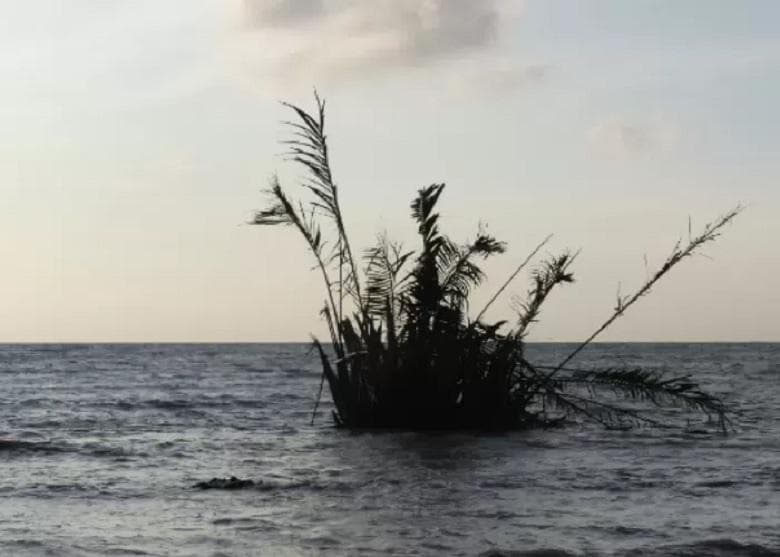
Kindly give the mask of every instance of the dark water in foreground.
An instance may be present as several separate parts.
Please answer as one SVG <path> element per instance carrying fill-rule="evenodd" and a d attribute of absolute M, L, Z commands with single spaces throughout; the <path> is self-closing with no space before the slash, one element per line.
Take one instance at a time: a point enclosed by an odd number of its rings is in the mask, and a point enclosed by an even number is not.
<path fill-rule="evenodd" d="M 615 433 L 588 426 L 503 435 L 351 434 L 333 429 L 325 412 L 312 428 L 308 424 L 320 371 L 304 345 L 0 346 L 0 438 L 17 440 L 0 442 L 0 556 L 59 555 L 475 555 L 497 549 L 516 550 L 521 555 L 709 555 L 780 556 L 780 344 L 616 344 L 594 346 L 580 361 L 654 365 L 697 376 L 740 409 L 737 432 L 727 437 L 703 434 L 647 430 Z M 264 482 L 259 488 L 234 492 L 193 490 L 193 482 L 231 474 Z M 566 345 L 531 346 L 534 359 L 552 362 L 567 349 Z"/>

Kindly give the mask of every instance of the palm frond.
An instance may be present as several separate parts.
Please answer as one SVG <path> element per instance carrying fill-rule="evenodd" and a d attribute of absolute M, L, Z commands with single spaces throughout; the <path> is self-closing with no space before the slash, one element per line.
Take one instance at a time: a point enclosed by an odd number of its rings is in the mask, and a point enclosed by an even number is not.
<path fill-rule="evenodd" d="M 552 237 L 552 235 L 548 235 L 543 241 L 538 244 L 514 270 L 489 300 L 475 318 L 475 322 L 479 322 L 491 306 L 514 280 L 519 274 L 530 262 L 541 249 Z"/>
<path fill-rule="evenodd" d="M 434 210 L 445 184 L 433 184 L 419 190 L 417 196 L 411 204 L 412 216 L 418 225 L 418 229 L 422 242 L 422 247 L 418 253 L 417 262 L 414 268 L 405 279 L 406 285 L 402 293 L 406 307 L 412 308 L 410 321 L 415 324 L 428 323 L 443 299 L 440 281 L 440 271 L 448 266 L 457 258 L 457 247 L 447 238 L 440 234 L 438 226 L 439 215 Z"/>
<path fill-rule="evenodd" d="M 540 395 L 545 405 L 559 410 L 566 416 L 572 418 L 581 418 L 600 425 L 607 429 L 624 430 L 643 425 L 651 425 L 655 427 L 662 427 L 667 425 L 634 409 L 608 403 L 592 398 L 570 393 L 563 393 L 553 390 L 546 390 Z"/>
<path fill-rule="evenodd" d="M 265 192 L 271 199 L 269 205 L 264 209 L 255 212 L 254 218 L 249 223 L 255 225 L 276 225 L 280 224 L 289 225 L 296 224 L 297 215 L 292 202 L 287 197 L 283 191 L 277 176 L 273 176 L 271 180 L 271 186 Z"/>
<path fill-rule="evenodd" d="M 273 176 L 271 187 L 267 192 L 272 198 L 270 205 L 265 209 L 257 211 L 250 224 L 265 226 L 270 226 L 282 224 L 294 226 L 304 238 L 309 249 L 312 253 L 323 278 L 330 310 L 335 315 L 339 314 L 334 292 L 335 288 L 323 255 L 325 245 L 321 231 L 312 211 L 307 212 L 301 203 L 297 208 L 284 192 L 278 178 Z M 331 340 L 338 345 L 340 339 L 339 335 L 334 335 Z"/>
<path fill-rule="evenodd" d="M 597 398 L 607 392 L 615 398 L 633 402 L 648 403 L 656 407 L 673 406 L 681 407 L 715 417 L 723 429 L 730 423 L 727 416 L 728 409 L 721 399 L 704 391 L 690 376 L 669 376 L 662 371 L 637 368 L 608 368 L 580 369 L 564 368 L 560 370 L 568 375 L 558 377 L 544 384 L 544 397 L 550 397 L 556 393 L 575 404 L 585 403 L 587 408 L 603 417 L 608 413 L 610 422 L 630 420 L 656 424 L 662 423 L 657 420 L 647 417 L 641 409 L 629 408 Z M 540 370 L 556 369 L 551 366 L 536 366 Z M 588 396 L 572 393 L 572 391 L 586 392 Z M 581 412 L 588 417 L 586 412 Z"/>
<path fill-rule="evenodd" d="M 451 304 L 463 307 L 467 300 L 471 289 L 479 285 L 484 279 L 484 273 L 472 260 L 476 258 L 485 259 L 493 255 L 504 253 L 506 248 L 505 243 L 497 240 L 492 236 L 480 230 L 474 241 L 460 248 L 455 248 L 451 251 L 456 256 L 453 262 L 448 262 L 448 268 L 444 269 L 442 274 L 441 287 L 443 294 Z"/>
<path fill-rule="evenodd" d="M 439 215 L 433 211 L 446 184 L 441 183 L 435 184 L 419 189 L 417 197 L 411 202 L 412 215 L 413 219 L 418 223 L 418 229 L 420 234 L 423 239 L 424 244 L 431 244 L 438 235 L 438 228 L 437 224 Z"/>
<path fill-rule="evenodd" d="M 573 275 L 568 269 L 575 259 L 577 255 L 566 252 L 561 255 L 553 257 L 546 261 L 532 273 L 533 288 L 529 291 L 526 300 L 514 299 L 515 309 L 518 315 L 518 323 L 514 334 L 520 338 L 525 335 L 530 324 L 536 321 L 541 310 L 543 304 L 555 286 L 564 283 L 570 283 L 574 281 Z"/>
<path fill-rule="evenodd" d="M 389 307 L 394 315 L 397 309 L 397 302 L 396 298 L 398 289 L 402 281 L 399 276 L 406 262 L 413 255 L 413 251 L 403 251 L 402 245 L 391 243 L 384 234 L 377 238 L 377 243 L 366 251 L 365 255 L 366 297 L 365 302 L 369 315 L 376 317 L 385 317 Z"/>
<path fill-rule="evenodd" d="M 331 220 L 336 230 L 337 238 L 332 244 L 332 252 L 326 259 L 326 265 L 337 264 L 338 279 L 332 282 L 338 287 L 337 297 L 338 301 L 336 314 L 339 320 L 343 317 L 343 301 L 346 296 L 352 296 L 358 307 L 362 308 L 362 298 L 359 277 L 340 207 L 337 187 L 332 174 L 325 125 L 325 103 L 315 91 L 316 112 L 311 114 L 302 108 L 290 103 L 281 103 L 286 107 L 292 110 L 298 118 L 298 122 L 286 122 L 292 131 L 292 139 L 283 142 L 288 148 L 287 156 L 290 160 L 301 165 L 306 169 L 308 176 L 301 185 L 312 194 L 314 199 L 310 205 L 322 215 Z"/>
<path fill-rule="evenodd" d="M 317 109 L 316 115 L 311 115 L 305 110 L 291 103 L 281 103 L 286 107 L 294 111 L 301 122 L 285 122 L 292 129 L 294 139 L 283 141 L 288 149 L 288 158 L 307 169 L 309 177 L 303 184 L 315 197 L 318 201 L 318 206 L 331 217 L 337 219 L 340 213 L 338 205 L 337 190 L 330 167 L 328 148 L 325 132 L 325 103 L 315 94 Z"/>
<path fill-rule="evenodd" d="M 669 377 L 663 372 L 638 368 L 604 368 L 588 370 L 575 370 L 567 377 L 559 377 L 555 382 L 565 386 L 582 386 L 594 395 L 603 390 L 608 390 L 616 395 L 633 400 L 646 401 L 658 406 L 666 404 L 677 405 L 722 417 L 727 410 L 724 404 L 718 398 L 703 391 L 698 383 L 694 382 L 690 375 Z"/>

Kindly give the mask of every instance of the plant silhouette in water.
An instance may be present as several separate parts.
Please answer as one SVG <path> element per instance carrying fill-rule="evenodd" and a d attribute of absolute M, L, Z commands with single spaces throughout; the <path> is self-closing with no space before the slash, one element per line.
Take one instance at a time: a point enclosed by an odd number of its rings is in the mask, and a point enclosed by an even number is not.
<path fill-rule="evenodd" d="M 549 237 L 523 261 L 473 320 L 467 313 L 469 294 L 484 278 L 478 262 L 504 252 L 506 246 L 481 228 L 471 242 L 461 246 L 441 232 L 436 207 L 445 184 L 434 184 L 420 189 L 411 204 L 411 214 L 419 232 L 420 246 L 416 252 L 406 251 L 383 236 L 357 260 L 348 237 L 331 168 L 325 132 L 325 104 L 316 94 L 317 110 L 313 114 L 288 103 L 297 120 L 288 123 L 293 135 L 286 143 L 291 159 L 305 168 L 306 178 L 302 185 L 311 199 L 306 203 L 291 200 L 275 176 L 269 189 L 271 205 L 255 214 L 253 225 L 292 225 L 304 238 L 324 281 L 326 302 L 321 312 L 329 327 L 333 354 L 314 338 L 324 371 L 318 401 L 326 380 L 335 406 L 333 417 L 338 426 L 355 428 L 450 429 L 511 429 L 550 424 L 568 417 L 593 421 L 613 429 L 642 424 L 665 425 L 647 412 L 649 405 L 675 405 L 707 414 L 725 428 L 728 422 L 726 406 L 720 399 L 703 391 L 690 377 L 668 377 L 660 372 L 621 368 L 579 370 L 570 366 L 571 360 L 677 264 L 714 239 L 741 210 L 740 206 L 717 219 L 683 244 L 678 242 L 662 266 L 634 293 L 620 298 L 610 318 L 556 366 L 533 365 L 526 357 L 524 338 L 552 290 L 574 280 L 570 269 L 577 255 L 568 252 L 550 258 L 534 269 L 528 299 L 517 304 L 515 322 L 488 323 L 483 319 L 486 311 L 537 254 Z M 327 242 L 323 227 L 333 236 Z M 358 274 L 362 262 L 363 280 Z"/>

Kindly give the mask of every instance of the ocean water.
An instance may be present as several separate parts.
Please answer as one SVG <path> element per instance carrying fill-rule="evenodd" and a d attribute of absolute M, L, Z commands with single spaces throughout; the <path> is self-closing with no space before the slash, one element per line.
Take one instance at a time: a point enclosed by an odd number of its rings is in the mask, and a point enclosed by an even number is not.
<path fill-rule="evenodd" d="M 579 364 L 641 364 L 693 375 L 734 405 L 736 431 L 724 437 L 695 415 L 687 431 L 640 429 L 624 432 L 605 431 L 592 425 L 572 425 L 560 429 L 501 434 L 350 433 L 332 428 L 326 401 L 313 427 L 309 423 L 320 376 L 317 361 L 304 344 L 243 345 L 4 345 L 0 354 L 0 556 L 182 555 L 204 556 L 283 555 L 489 555 L 562 556 L 566 555 L 687 556 L 780 556 L 780 344 L 598 344 L 584 353 Z M 256 480 L 259 486 L 238 491 L 196 490 L 194 482 L 231 475 Z M 567 351 L 568 345 L 531 345 L 530 354 L 535 361 L 553 363 Z"/>

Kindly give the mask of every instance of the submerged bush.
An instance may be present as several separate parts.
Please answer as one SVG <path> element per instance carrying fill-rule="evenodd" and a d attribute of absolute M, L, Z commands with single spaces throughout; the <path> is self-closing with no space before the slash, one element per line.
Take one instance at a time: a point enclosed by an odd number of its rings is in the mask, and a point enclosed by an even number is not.
<path fill-rule="evenodd" d="M 309 202 L 292 201 L 274 176 L 269 192 L 272 200 L 269 206 L 255 214 L 253 225 L 291 225 L 300 232 L 315 260 L 324 282 L 326 301 L 321 313 L 329 326 L 333 352 L 314 339 L 323 369 L 321 388 L 326 380 L 335 406 L 333 417 L 337 425 L 352 428 L 447 429 L 512 429 L 551 424 L 568 417 L 594 421 L 612 429 L 641 424 L 663 425 L 646 412 L 648 405 L 675 405 L 707 414 L 725 428 L 728 421 L 724 402 L 702 390 L 690 377 L 673 377 L 651 370 L 617 368 L 584 370 L 570 367 L 571 360 L 677 264 L 719 235 L 721 229 L 741 211 L 739 207 L 720 217 L 684 244 L 678 242 L 662 266 L 634 294 L 620 297 L 612 316 L 556 366 L 535 365 L 526 359 L 524 338 L 553 289 L 573 281 L 571 267 L 576 255 L 566 252 L 543 261 L 532 273 L 532 284 L 526 300 L 517 304 L 515 320 L 489 323 L 483 319 L 486 311 L 529 263 L 547 241 L 542 242 L 511 275 L 474 319 L 468 316 L 468 295 L 485 278 L 478 262 L 505 252 L 505 244 L 480 229 L 471 242 L 460 246 L 440 231 L 436 207 L 445 184 L 434 184 L 420 189 L 411 204 L 411 214 L 421 238 L 418 251 L 406 251 L 383 236 L 362 255 L 362 276 L 344 225 L 338 190 L 331 171 L 325 132 L 325 104 L 316 96 L 317 110 L 313 114 L 288 103 L 297 120 L 288 123 L 293 133 L 287 144 L 291 160 L 306 168 L 304 185 Z"/>

